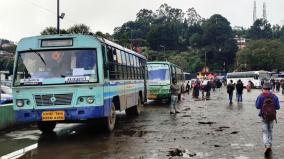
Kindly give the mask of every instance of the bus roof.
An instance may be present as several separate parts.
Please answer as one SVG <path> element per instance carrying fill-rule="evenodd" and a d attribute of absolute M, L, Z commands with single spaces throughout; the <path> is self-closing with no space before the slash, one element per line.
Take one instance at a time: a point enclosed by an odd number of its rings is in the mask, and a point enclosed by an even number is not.
<path fill-rule="evenodd" d="M 32 49 L 35 50 L 45 50 L 56 49 L 60 49 L 69 48 L 65 46 L 61 47 L 42 47 L 41 44 L 41 40 L 55 40 L 74 39 L 76 38 L 73 43 L 74 43 L 72 47 L 75 48 L 82 48 L 86 47 L 90 48 L 95 47 L 92 42 L 98 42 L 115 47 L 116 48 L 129 53 L 134 54 L 144 59 L 146 59 L 146 57 L 132 50 L 126 48 L 109 40 L 99 37 L 90 35 L 74 34 L 56 34 L 52 35 L 44 35 L 28 37 L 21 39 L 18 44 L 17 48 L 17 52 L 19 52 L 28 51 Z M 89 41 L 92 43 L 81 43 L 76 39 L 80 39 Z"/>
<path fill-rule="evenodd" d="M 173 63 L 166 61 L 150 61 L 152 62 L 147 62 L 147 64 L 165 64 L 172 65 L 176 67 L 181 68 L 179 66 Z"/>
<path fill-rule="evenodd" d="M 255 74 L 264 73 L 268 73 L 268 71 L 264 71 L 263 70 L 259 71 L 253 71 L 239 72 L 235 72 L 227 73 L 227 75 L 230 74 L 228 75 L 237 74 Z"/>

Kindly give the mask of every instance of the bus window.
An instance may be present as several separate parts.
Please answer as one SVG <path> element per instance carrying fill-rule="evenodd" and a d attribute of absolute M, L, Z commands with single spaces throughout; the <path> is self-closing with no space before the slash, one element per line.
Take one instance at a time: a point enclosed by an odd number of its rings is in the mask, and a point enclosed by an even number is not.
<path fill-rule="evenodd" d="M 103 67 L 104 73 L 104 78 L 107 79 L 108 77 L 108 69 L 106 68 L 108 68 L 107 64 L 107 60 L 106 55 L 105 46 L 104 45 L 100 46 L 102 47 L 102 51 L 103 65 L 104 69 Z"/>

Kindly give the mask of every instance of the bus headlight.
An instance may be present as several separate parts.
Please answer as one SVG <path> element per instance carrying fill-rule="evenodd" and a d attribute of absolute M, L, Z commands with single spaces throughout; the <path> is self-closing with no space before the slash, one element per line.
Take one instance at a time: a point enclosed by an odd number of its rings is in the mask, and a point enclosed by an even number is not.
<path fill-rule="evenodd" d="M 16 101 L 16 105 L 19 107 L 23 107 L 24 105 L 24 100 L 20 99 L 17 99 Z"/>
<path fill-rule="evenodd" d="M 90 104 L 94 103 L 94 97 L 87 97 L 86 101 L 88 101 L 86 102 Z"/>

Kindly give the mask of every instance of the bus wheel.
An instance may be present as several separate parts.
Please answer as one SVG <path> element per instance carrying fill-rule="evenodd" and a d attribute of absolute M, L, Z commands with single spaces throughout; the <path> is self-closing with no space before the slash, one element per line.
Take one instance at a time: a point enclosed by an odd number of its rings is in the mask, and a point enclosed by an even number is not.
<path fill-rule="evenodd" d="M 38 122 L 38 124 L 37 125 L 39 130 L 43 133 L 49 133 L 53 132 L 53 131 L 56 126 L 56 122 Z"/>
<path fill-rule="evenodd" d="M 111 109 L 108 117 L 104 118 L 103 119 L 103 124 L 105 128 L 108 132 L 110 132 L 114 129 L 116 121 L 116 114 L 115 109 L 116 111 L 114 103 L 112 101 Z"/>
<path fill-rule="evenodd" d="M 125 111 L 127 116 L 137 116 L 141 114 L 142 108 L 143 106 L 142 101 L 140 95 L 138 99 L 138 104 L 132 107 L 126 109 Z"/>

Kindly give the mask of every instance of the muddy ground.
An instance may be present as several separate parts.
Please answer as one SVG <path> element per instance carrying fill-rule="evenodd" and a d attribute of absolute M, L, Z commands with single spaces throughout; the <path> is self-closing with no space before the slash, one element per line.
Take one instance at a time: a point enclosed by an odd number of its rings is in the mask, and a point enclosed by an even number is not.
<path fill-rule="evenodd" d="M 261 123 L 254 105 L 256 97 L 260 92 L 260 90 L 254 90 L 249 93 L 245 92 L 243 104 L 238 104 L 235 100 L 233 105 L 228 105 L 227 96 L 225 89 L 221 89 L 211 93 L 211 100 L 193 100 L 190 95 L 185 94 L 182 101 L 179 104 L 182 113 L 174 115 L 170 115 L 168 104 L 150 101 L 145 105 L 143 113 L 138 118 L 127 118 L 124 112 L 119 113 L 117 117 L 117 124 L 115 130 L 111 133 L 107 133 L 100 131 L 94 126 L 86 124 L 58 124 L 54 133 L 49 135 L 42 135 L 34 125 L 11 131 L 4 131 L 0 132 L 0 156 L 15 154 L 22 154 L 21 158 L 58 159 L 135 159 L 156 159 L 179 158 L 208 159 L 263 159 L 263 153 L 264 149 L 261 137 Z M 279 111 L 278 116 L 278 123 L 274 126 L 273 151 L 273 159 L 277 159 L 284 158 L 284 109 Z M 281 105 L 283 106 L 284 97 L 279 93 L 275 93 L 280 97 Z"/>

